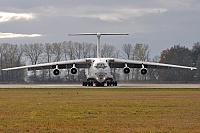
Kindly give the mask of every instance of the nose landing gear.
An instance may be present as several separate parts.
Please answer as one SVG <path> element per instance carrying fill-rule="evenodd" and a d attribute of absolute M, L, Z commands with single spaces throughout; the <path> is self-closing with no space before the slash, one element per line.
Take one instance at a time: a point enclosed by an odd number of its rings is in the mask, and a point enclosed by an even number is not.
<path fill-rule="evenodd" d="M 82 86 L 93 86 L 94 82 L 92 81 L 84 81 L 82 84 Z M 107 86 L 117 86 L 117 81 L 107 81 Z M 94 84 L 97 84 L 95 85 L 99 87 L 102 86 L 100 87 L 104 86 L 104 83 L 100 83 L 98 82 Z"/>

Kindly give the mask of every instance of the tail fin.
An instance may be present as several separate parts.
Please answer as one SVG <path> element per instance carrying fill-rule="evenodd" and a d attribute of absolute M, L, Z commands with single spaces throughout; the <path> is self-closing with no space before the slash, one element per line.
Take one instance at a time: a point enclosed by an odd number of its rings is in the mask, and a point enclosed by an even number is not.
<path fill-rule="evenodd" d="M 78 36 L 91 35 L 96 35 L 97 37 L 97 58 L 100 58 L 101 56 L 101 55 L 100 51 L 101 53 L 100 48 L 100 39 L 101 35 L 130 35 L 127 33 L 79 33 L 75 34 L 70 34 L 67 36 Z"/>

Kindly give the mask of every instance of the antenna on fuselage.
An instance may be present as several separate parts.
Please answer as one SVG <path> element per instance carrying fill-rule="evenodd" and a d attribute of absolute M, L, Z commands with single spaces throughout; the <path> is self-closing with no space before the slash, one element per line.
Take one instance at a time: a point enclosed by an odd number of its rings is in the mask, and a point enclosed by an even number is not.
<path fill-rule="evenodd" d="M 130 35 L 127 33 L 80 33 L 76 34 L 70 34 L 67 36 L 76 36 L 89 35 L 96 35 L 97 37 L 97 58 L 101 58 L 100 42 L 100 39 L 101 35 Z"/>

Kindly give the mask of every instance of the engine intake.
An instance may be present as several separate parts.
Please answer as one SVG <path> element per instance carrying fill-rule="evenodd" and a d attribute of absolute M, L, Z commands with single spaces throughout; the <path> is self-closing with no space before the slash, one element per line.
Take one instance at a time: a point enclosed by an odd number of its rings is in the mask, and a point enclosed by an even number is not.
<path fill-rule="evenodd" d="M 128 67 L 124 67 L 123 72 L 126 74 L 130 73 L 130 68 Z"/>
<path fill-rule="evenodd" d="M 146 68 L 141 68 L 140 71 L 141 74 L 144 75 L 148 73 L 146 72 L 148 72 Z"/>
<path fill-rule="evenodd" d="M 72 67 L 70 70 L 71 74 L 77 74 L 78 71 L 76 67 Z"/>
<path fill-rule="evenodd" d="M 60 73 L 59 69 L 54 69 L 53 72 L 54 75 L 59 75 Z"/>

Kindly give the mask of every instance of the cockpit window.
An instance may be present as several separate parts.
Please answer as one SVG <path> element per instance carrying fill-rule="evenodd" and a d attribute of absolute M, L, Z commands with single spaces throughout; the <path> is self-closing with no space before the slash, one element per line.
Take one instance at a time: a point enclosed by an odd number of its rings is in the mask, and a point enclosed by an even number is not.
<path fill-rule="evenodd" d="M 103 63 L 97 63 L 95 67 L 98 69 L 101 68 L 105 69 L 107 66 Z"/>

